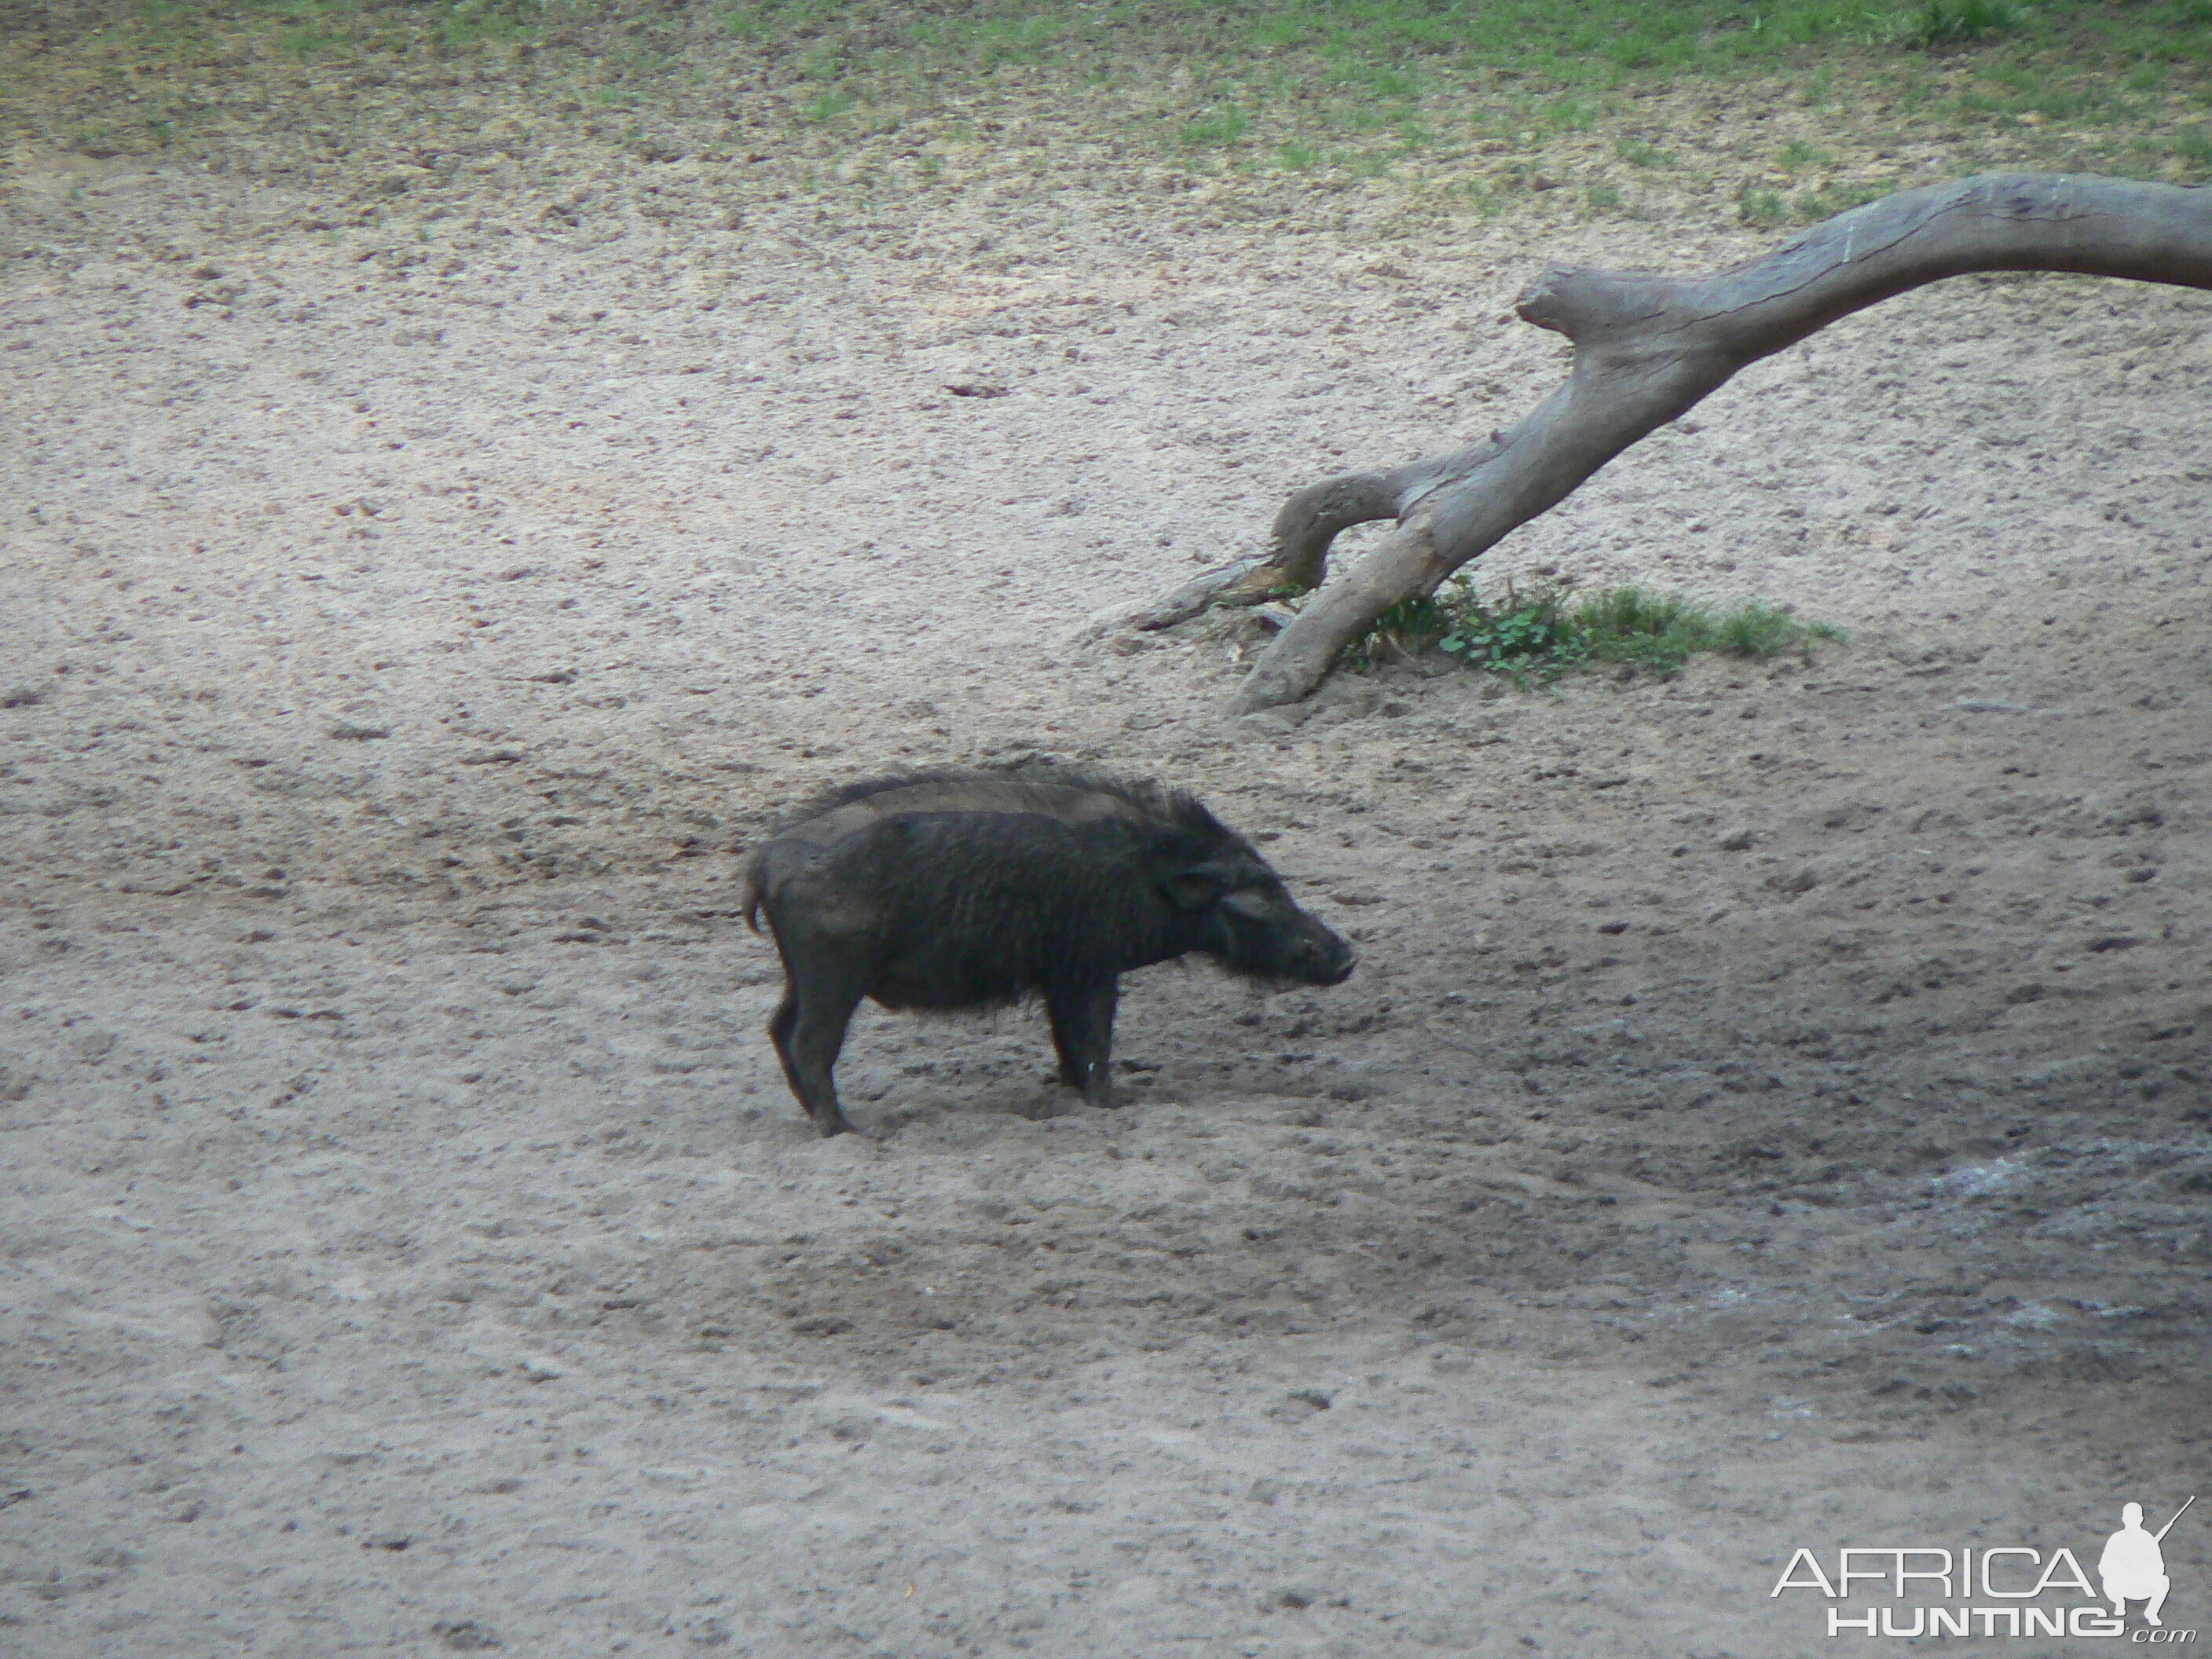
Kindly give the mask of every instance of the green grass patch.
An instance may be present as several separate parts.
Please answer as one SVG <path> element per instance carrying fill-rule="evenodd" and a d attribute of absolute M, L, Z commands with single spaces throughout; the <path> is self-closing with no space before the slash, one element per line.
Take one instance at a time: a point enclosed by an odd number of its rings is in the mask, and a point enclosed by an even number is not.
<path fill-rule="evenodd" d="M 1767 227 L 1780 225 L 1789 218 L 1788 204 L 1778 191 L 1745 184 L 1738 193 L 1738 214 L 1744 222 L 1756 226 Z"/>
<path fill-rule="evenodd" d="M 1249 118 L 1240 109 L 1231 107 L 1212 112 L 1184 125 L 1179 134 L 1179 141 L 1184 148 L 1223 148 L 1240 143 L 1250 130 Z"/>
<path fill-rule="evenodd" d="M 538 0 L 449 0 L 449 3 L 432 9 L 436 15 L 435 27 L 441 39 L 448 46 L 473 46 L 477 44 L 515 41 L 531 36 L 538 23 L 543 9 Z"/>
<path fill-rule="evenodd" d="M 343 50 L 351 43 L 345 34 L 311 26 L 285 32 L 278 40 L 282 49 L 295 55 L 304 57 L 317 56 Z"/>
<path fill-rule="evenodd" d="M 1913 43 L 1923 46 L 1948 46 L 1978 40 L 1994 34 L 2019 28 L 2024 20 L 2021 9 L 2005 0 L 1925 0 L 1912 16 L 1910 37 Z"/>
<path fill-rule="evenodd" d="M 615 104 L 680 123 L 743 112 L 811 145 L 880 137 L 883 111 L 934 138 L 958 121 L 1035 122 L 1012 147 L 1051 146 L 1089 126 L 1117 155 L 1167 153 L 1190 171 L 1229 172 L 1256 186 L 1310 170 L 1322 187 L 1393 173 L 1431 201 L 1490 214 L 1540 207 L 1536 178 L 1573 180 L 1551 204 L 1610 211 L 1711 213 L 1712 179 L 1735 191 L 1748 170 L 1719 149 L 1702 112 L 1670 111 L 1649 95 L 1713 80 L 1760 78 L 1746 96 L 1834 112 L 1814 143 L 1777 132 L 1778 177 L 1746 186 L 1735 204 L 1748 224 L 1778 228 L 1844 199 L 1829 175 L 1864 176 L 1867 150 L 1940 138 L 1946 159 L 1911 164 L 1912 183 L 1954 167 L 2040 167 L 2198 180 L 2212 169 L 2199 152 L 2212 119 L 2212 0 L 951 0 L 920 8 L 888 0 L 708 0 L 634 9 L 568 0 L 124 0 L 82 37 L 1 64 L 18 81 L 40 57 L 82 60 L 106 80 L 74 82 L 67 125 L 108 129 L 125 149 L 176 139 L 181 124 L 145 114 L 209 84 L 238 84 L 205 100 L 221 113 L 191 126 L 193 139 L 234 130 L 266 94 L 264 70 L 301 57 L 388 75 L 408 58 L 459 59 L 455 76 L 496 76 L 518 100 L 557 88 L 617 85 L 621 94 L 580 93 L 586 122 Z M 1631 169 L 1652 170 L 1648 185 L 1625 191 Z"/>
<path fill-rule="evenodd" d="M 1832 184 L 1799 193 L 1790 204 L 1799 218 L 1812 222 L 1828 218 L 1893 193 L 1897 186 L 1893 184 L 1843 185 Z"/>
<path fill-rule="evenodd" d="M 1544 108 L 1540 115 L 1541 127 L 1551 132 L 1562 134 L 1588 131 L 1597 125 L 1602 112 L 1598 102 L 1584 97 L 1569 95 L 1555 100 Z"/>
<path fill-rule="evenodd" d="M 1345 653 L 1347 665 L 1364 669 L 1437 650 L 1470 668 L 1504 675 L 1523 686 L 1550 683 L 1601 664 L 1626 665 L 1669 674 L 1696 655 L 1723 654 L 1764 661 L 1788 653 L 1808 653 L 1815 642 L 1842 641 L 1842 631 L 1823 623 L 1806 622 L 1779 608 L 1753 602 L 1717 611 L 1684 598 L 1624 586 L 1583 595 L 1553 583 L 1522 588 L 1509 580 L 1495 597 L 1486 599 L 1471 581 L 1454 578 L 1432 595 L 1413 598 L 1390 608 Z"/>

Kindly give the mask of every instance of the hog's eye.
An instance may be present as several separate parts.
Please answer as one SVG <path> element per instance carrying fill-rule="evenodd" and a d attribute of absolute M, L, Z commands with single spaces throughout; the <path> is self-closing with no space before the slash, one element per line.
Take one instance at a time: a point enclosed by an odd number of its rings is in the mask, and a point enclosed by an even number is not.
<path fill-rule="evenodd" d="M 1272 907 L 1268 896 L 1263 890 L 1248 889 L 1234 891 L 1225 896 L 1221 902 L 1224 907 L 1241 915 L 1255 920 L 1265 916 Z"/>

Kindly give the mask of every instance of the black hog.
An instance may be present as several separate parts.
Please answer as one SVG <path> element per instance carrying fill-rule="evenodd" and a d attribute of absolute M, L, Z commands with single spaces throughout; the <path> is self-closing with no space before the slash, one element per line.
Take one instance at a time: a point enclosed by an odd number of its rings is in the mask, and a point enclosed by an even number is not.
<path fill-rule="evenodd" d="M 954 1010 L 1001 1005 L 1042 994 L 1064 1081 L 1099 1106 L 1113 1103 L 1108 1068 L 1120 975 L 1197 951 L 1244 975 L 1264 981 L 1334 985 L 1351 973 L 1356 955 L 1344 939 L 1299 908 L 1266 860 L 1188 794 L 1109 776 L 1057 770 L 1043 775 L 943 772 L 853 783 L 819 798 L 756 854 L 747 867 L 746 919 L 757 932 L 764 910 L 787 974 L 787 992 L 768 1027 L 793 1091 L 825 1136 L 848 1130 L 832 1075 L 852 1013 L 865 996 L 890 1009 Z"/>

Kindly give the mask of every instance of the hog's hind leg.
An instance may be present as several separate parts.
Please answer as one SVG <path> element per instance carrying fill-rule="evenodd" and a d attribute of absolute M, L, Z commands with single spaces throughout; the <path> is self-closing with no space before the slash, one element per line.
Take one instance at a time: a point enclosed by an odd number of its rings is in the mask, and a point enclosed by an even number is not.
<path fill-rule="evenodd" d="M 787 983 L 784 996 L 771 1018 L 767 1029 L 789 1087 L 803 1109 L 806 1107 L 806 1096 L 794 1062 L 791 1040 L 798 1012 L 797 992 Z"/>
<path fill-rule="evenodd" d="M 825 1137 L 855 1130 L 843 1114 L 835 1087 L 834 1071 L 852 1016 L 865 990 L 860 975 L 853 973 L 816 971 L 793 975 L 784 1000 L 769 1022 L 769 1031 L 793 1092 Z"/>

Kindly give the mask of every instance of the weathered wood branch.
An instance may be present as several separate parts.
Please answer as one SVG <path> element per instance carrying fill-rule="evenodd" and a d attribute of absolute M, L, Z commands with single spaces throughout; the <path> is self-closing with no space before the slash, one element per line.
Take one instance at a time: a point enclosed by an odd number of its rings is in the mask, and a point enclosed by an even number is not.
<path fill-rule="evenodd" d="M 2063 271 L 2212 289 L 2212 191 L 2076 175 L 1999 174 L 1903 192 L 1825 221 L 1761 258 L 1700 279 L 1553 267 L 1520 297 L 1522 319 L 1567 337 L 1577 349 L 1571 378 L 1517 424 L 1468 449 L 1389 472 L 1333 478 L 1294 495 L 1278 515 L 1269 555 L 1209 573 L 1159 604 L 1139 625 L 1162 626 L 1226 599 L 1246 603 L 1319 585 L 1334 536 L 1350 525 L 1391 516 L 1399 527 L 1352 570 L 1322 592 L 1268 647 L 1240 692 L 1239 706 L 1250 710 L 1297 700 L 1315 687 L 1346 647 L 1392 605 L 1435 586 L 1518 526 L 1549 509 L 1623 450 L 1689 410 L 1740 370 L 1855 311 L 1947 276 L 1999 270 Z"/>
<path fill-rule="evenodd" d="M 1424 462 L 1390 473 L 1345 475 L 1321 482 L 1295 494 L 1279 511 L 1273 526 L 1268 551 L 1212 569 L 1163 597 L 1130 624 L 1140 629 L 1161 629 L 1190 618 L 1212 605 L 1251 605 L 1308 591 L 1322 584 L 1333 538 L 1342 530 L 1378 519 L 1401 517 L 1432 483 L 1437 463 Z"/>

